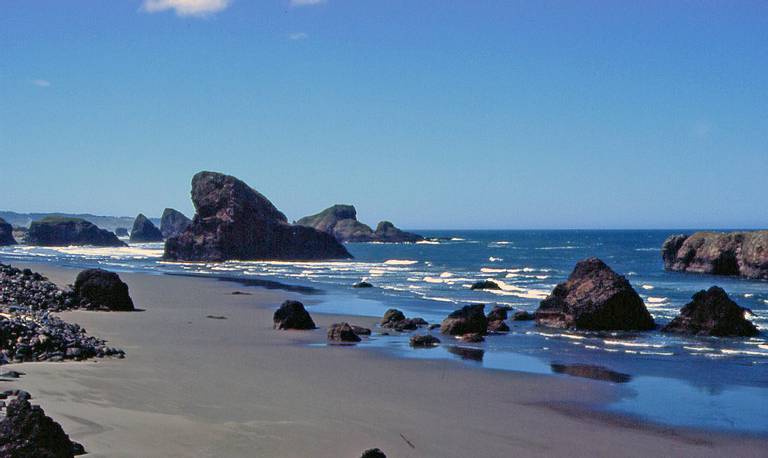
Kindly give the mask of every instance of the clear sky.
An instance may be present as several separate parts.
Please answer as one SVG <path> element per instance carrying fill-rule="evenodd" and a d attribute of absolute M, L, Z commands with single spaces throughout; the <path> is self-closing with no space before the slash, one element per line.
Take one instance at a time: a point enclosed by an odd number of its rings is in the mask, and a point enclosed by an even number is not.
<path fill-rule="evenodd" d="M 615 228 L 768 227 L 768 1 L 661 1 L 203 0 L 1 0 L 0 11 L 0 210 L 86 212 L 117 215 L 159 215 L 167 205 L 191 214 L 189 178 L 200 169 L 235 174 L 271 199 L 292 220 L 337 203 L 355 203 L 362 221 L 372 224 L 385 217 L 406 228 Z"/>

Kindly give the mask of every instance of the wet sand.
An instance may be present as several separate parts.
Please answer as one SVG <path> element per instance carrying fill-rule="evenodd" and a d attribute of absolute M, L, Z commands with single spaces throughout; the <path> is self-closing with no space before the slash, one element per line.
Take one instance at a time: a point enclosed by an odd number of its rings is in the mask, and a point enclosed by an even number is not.
<path fill-rule="evenodd" d="M 285 299 L 309 300 L 295 292 L 254 288 L 209 279 L 122 273 L 137 306 L 146 311 L 133 313 L 67 312 L 60 315 L 66 320 L 79 323 L 91 333 L 126 351 L 126 358 L 73 363 L 29 363 L 13 367 L 28 374 L 15 382 L 2 382 L 3 386 L 24 388 L 77 441 L 83 444 L 92 456 L 315 457 L 358 457 L 365 448 L 380 447 L 389 457 L 606 456 L 765 456 L 768 440 L 661 427 L 585 410 L 580 404 L 597 404 L 617 395 L 616 386 L 607 382 L 471 368 L 456 361 L 401 359 L 357 346 L 308 346 L 325 341 L 325 326 L 341 319 L 372 328 L 376 319 L 312 314 L 320 330 L 284 332 L 272 330 L 272 312 Z M 62 285 L 73 282 L 77 270 L 32 264 L 26 265 Z M 248 291 L 252 295 L 231 295 L 235 291 Z M 223 316 L 227 319 L 210 319 L 207 315 Z"/>

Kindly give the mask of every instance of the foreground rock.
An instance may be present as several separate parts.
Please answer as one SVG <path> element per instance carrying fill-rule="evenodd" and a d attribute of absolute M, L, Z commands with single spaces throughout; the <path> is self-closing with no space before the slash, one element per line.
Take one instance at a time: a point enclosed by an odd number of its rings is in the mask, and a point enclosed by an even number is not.
<path fill-rule="evenodd" d="M 163 241 L 163 236 L 159 229 L 143 214 L 139 214 L 135 220 L 130 235 L 130 243 L 147 243 Z"/>
<path fill-rule="evenodd" d="M 755 325 L 745 318 L 746 310 L 731 300 L 725 291 L 721 287 L 713 286 L 708 290 L 702 290 L 693 295 L 692 300 L 681 309 L 680 314 L 664 327 L 661 331 L 698 335 L 725 337 L 730 336 L 739 336 L 750 337 L 757 336 L 759 332 Z"/>
<path fill-rule="evenodd" d="M 100 228 L 93 224 L 80 218 L 58 217 L 47 217 L 41 220 L 32 222 L 28 234 L 27 243 L 31 245 L 48 246 L 89 245 L 97 246 L 120 247 L 127 246 L 124 242 L 120 241 L 114 233 Z"/>
<path fill-rule="evenodd" d="M 441 332 L 444 334 L 454 335 L 455 336 L 476 333 L 481 335 L 487 333 L 488 322 L 484 312 L 484 304 L 466 305 L 460 309 L 453 312 L 441 323 Z"/>
<path fill-rule="evenodd" d="M 385 221 L 380 222 L 375 231 L 369 226 L 358 221 L 355 206 L 338 204 L 324 210 L 317 214 L 299 219 L 296 224 L 313 228 L 331 235 L 341 242 L 369 242 L 392 243 L 414 242 L 423 240 L 422 236 L 402 231 L 389 222 Z"/>
<path fill-rule="evenodd" d="M 0 246 L 14 245 L 17 243 L 13 235 L 13 228 L 11 224 L 7 223 L 4 219 L 0 218 Z"/>
<path fill-rule="evenodd" d="M 83 307 L 91 309 L 97 309 L 113 311 L 134 311 L 134 305 L 129 293 L 128 286 L 120 278 L 116 273 L 100 269 L 88 269 L 79 273 L 74 284 L 74 292 Z"/>
<path fill-rule="evenodd" d="M 329 234 L 307 227 L 288 224 L 285 216 L 265 197 L 235 177 L 213 172 L 200 172 L 192 178 L 192 200 L 197 211 L 192 224 L 180 235 L 166 240 L 164 259 L 180 261 L 223 261 L 231 259 L 248 260 L 308 260 L 350 258 L 351 256 L 344 247 Z"/>
<path fill-rule="evenodd" d="M 365 450 L 361 456 L 361 458 L 387 458 L 385 454 L 379 449 L 378 448 L 375 448 L 371 449 Z"/>
<path fill-rule="evenodd" d="M 345 322 L 340 323 L 334 323 L 328 328 L 327 337 L 330 342 L 345 343 L 351 343 L 360 342 L 361 338 L 357 334 L 352 326 Z"/>
<path fill-rule="evenodd" d="M 20 398 L 12 400 L 4 410 L 4 417 L 0 423 L 0 456 L 9 457 L 61 458 L 85 454 L 84 448 L 79 444 L 71 441 L 59 424 L 45 414 L 41 406 L 32 406 L 28 400 Z"/>
<path fill-rule="evenodd" d="M 670 236 L 663 244 L 662 253 L 665 269 L 675 271 L 680 271 L 720 275 L 737 275 L 754 279 L 768 279 L 768 231 L 764 231 L 720 233 L 716 232 L 697 232 L 690 236 L 682 234 Z"/>
<path fill-rule="evenodd" d="M 166 208 L 161 216 L 160 229 L 163 237 L 167 239 L 168 238 L 175 237 L 181 234 L 192 224 L 192 220 L 187 217 L 182 213 L 172 208 Z"/>
<path fill-rule="evenodd" d="M 439 345 L 441 341 L 436 337 L 428 334 L 426 335 L 422 335 L 412 336 L 410 339 L 410 347 L 431 347 Z"/>
<path fill-rule="evenodd" d="M 291 329 L 298 330 L 308 330 L 315 329 L 316 325 L 306 310 L 301 302 L 288 300 L 283 303 L 273 315 L 273 327 L 276 329 L 287 330 Z"/>
<path fill-rule="evenodd" d="M 648 330 L 654 328 L 654 321 L 638 294 L 624 277 L 617 274 L 598 258 L 588 258 L 577 263 L 573 271 L 566 282 L 558 284 L 547 298 L 543 300 L 534 315 L 537 323 L 542 325 L 563 328 L 572 328 L 588 330 Z"/>

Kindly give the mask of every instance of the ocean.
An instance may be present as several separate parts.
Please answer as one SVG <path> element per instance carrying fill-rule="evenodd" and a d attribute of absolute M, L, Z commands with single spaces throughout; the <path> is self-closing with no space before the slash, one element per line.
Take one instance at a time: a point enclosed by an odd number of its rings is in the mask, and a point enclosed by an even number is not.
<path fill-rule="evenodd" d="M 38 262 L 77 267 L 103 267 L 111 270 L 216 277 L 245 284 L 305 292 L 310 313 L 332 313 L 380 317 L 388 307 L 402 309 L 408 317 L 420 316 L 431 322 L 440 322 L 448 313 L 467 304 L 507 305 L 532 312 L 557 283 L 565 280 L 578 260 L 596 255 L 631 282 L 660 326 L 671 320 L 696 291 L 715 285 L 723 287 L 735 302 L 751 310 L 750 319 L 761 329 L 760 337 L 740 339 L 689 337 L 651 332 L 588 333 L 538 327 L 532 322 L 510 322 L 511 333 L 489 336 L 484 343 L 447 345 L 453 339 L 443 338 L 444 345 L 433 349 L 410 349 L 406 336 L 375 336 L 359 345 L 407 358 L 452 358 L 480 368 L 551 374 L 564 377 L 583 372 L 617 385 L 617 399 L 600 408 L 664 424 L 768 435 L 768 338 L 768 282 L 664 271 L 660 251 L 664 239 L 671 234 L 691 231 L 667 230 L 533 230 L 489 231 L 418 231 L 431 240 L 415 244 L 348 244 L 354 260 L 318 262 L 282 262 L 168 263 L 161 261 L 162 244 L 136 244 L 126 248 L 69 247 L 57 248 L 18 246 L 0 248 L 0 263 Z M 498 290 L 471 291 L 471 283 L 490 278 L 503 288 Z M 368 289 L 351 289 L 352 284 L 365 279 L 376 287 Z M 596 366 L 600 369 L 583 371 L 583 366 Z"/>

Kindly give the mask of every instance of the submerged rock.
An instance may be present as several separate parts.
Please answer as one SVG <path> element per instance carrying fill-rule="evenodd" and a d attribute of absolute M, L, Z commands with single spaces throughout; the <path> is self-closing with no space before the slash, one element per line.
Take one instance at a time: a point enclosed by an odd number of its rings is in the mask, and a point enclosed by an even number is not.
<path fill-rule="evenodd" d="M 355 333 L 353 327 L 349 324 L 345 322 L 340 323 L 334 323 L 328 328 L 327 335 L 328 340 L 332 342 L 351 343 L 360 342 L 361 338 Z"/>
<path fill-rule="evenodd" d="M 74 293 L 84 306 L 91 308 L 106 309 L 112 311 L 134 311 L 134 305 L 129 293 L 128 286 L 120 278 L 116 273 L 100 269 L 88 269 L 79 273 L 74 284 Z"/>
<path fill-rule="evenodd" d="M 745 318 L 746 310 L 731 300 L 725 291 L 721 287 L 713 286 L 707 290 L 702 290 L 693 295 L 692 300 L 681 309 L 680 314 L 664 327 L 661 331 L 698 335 L 716 336 L 720 337 L 733 336 L 751 337 L 760 334 L 755 325 Z"/>
<path fill-rule="evenodd" d="M 13 235 L 13 228 L 11 224 L 7 223 L 4 219 L 0 218 L 0 246 L 14 245 L 17 243 Z"/>
<path fill-rule="evenodd" d="M 487 319 L 484 313 L 484 304 L 466 305 L 460 309 L 453 312 L 444 319 L 441 325 L 441 331 L 443 334 L 456 335 L 462 335 L 470 333 L 477 333 L 482 334 L 486 333 L 488 324 Z"/>
<path fill-rule="evenodd" d="M 440 340 L 436 337 L 428 334 L 426 335 L 418 335 L 410 337 L 410 346 L 415 347 L 432 347 L 440 344 Z"/>
<path fill-rule="evenodd" d="M 626 383 L 631 381 L 631 376 L 627 374 L 621 373 L 599 366 L 580 364 L 566 364 L 552 363 L 551 368 L 553 372 L 572 376 L 619 383 Z"/>
<path fill-rule="evenodd" d="M 163 236 L 159 229 L 143 214 L 139 214 L 136 218 L 133 225 L 130 236 L 130 242 L 135 243 L 145 243 L 158 242 L 163 240 Z"/>
<path fill-rule="evenodd" d="M 192 178 L 192 199 L 197 212 L 191 225 L 180 235 L 166 240 L 164 259 L 180 261 L 223 261 L 231 259 L 248 260 L 309 260 L 350 258 L 348 251 L 330 235 L 308 227 L 288 224 L 285 216 L 265 197 L 235 177 L 213 172 L 200 172 Z"/>
<path fill-rule="evenodd" d="M 166 208 L 161 216 L 160 229 L 163 237 L 167 239 L 168 238 L 175 237 L 181 234 L 192 224 L 192 220 L 187 217 L 182 213 L 172 208 Z"/>
<path fill-rule="evenodd" d="M 46 415 L 41 407 L 31 405 L 29 401 L 21 397 L 11 401 L 5 409 L 5 415 L 0 424 L 0 455 L 7 457 L 62 458 L 85 454 L 84 448 L 79 444 L 72 441 L 59 424 Z"/>
<path fill-rule="evenodd" d="M 573 271 L 566 282 L 558 284 L 547 298 L 543 300 L 534 315 L 538 324 L 555 327 L 591 330 L 646 330 L 653 329 L 655 325 L 653 319 L 638 294 L 624 277 L 617 274 L 598 258 L 588 258 L 577 263 Z"/>
<path fill-rule="evenodd" d="M 273 315 L 273 328 L 284 330 L 292 329 L 299 330 L 308 330 L 316 328 L 315 324 L 301 302 L 288 300 L 283 303 Z"/>
<path fill-rule="evenodd" d="M 690 236 L 682 234 L 670 236 L 665 241 L 662 247 L 662 253 L 665 269 L 675 271 L 680 271 L 718 275 L 736 275 L 756 279 L 768 279 L 768 230 L 761 231 L 720 233 L 716 232 L 697 232 Z"/>
<path fill-rule="evenodd" d="M 361 288 L 373 288 L 373 285 L 370 283 L 366 281 L 362 281 L 357 283 L 356 283 L 351 287 L 360 289 Z"/>
<path fill-rule="evenodd" d="M 360 326 L 355 325 L 351 325 L 352 328 L 354 333 L 359 336 L 363 335 L 368 336 L 372 334 L 372 333 L 371 329 Z"/>
<path fill-rule="evenodd" d="M 114 233 L 100 228 L 84 219 L 65 217 L 57 217 L 51 216 L 31 223 L 27 240 L 27 244 L 41 246 L 56 246 L 85 245 L 119 247 L 127 246 L 124 242 L 120 241 Z"/>
<path fill-rule="evenodd" d="M 501 288 L 496 282 L 489 280 L 484 280 L 476 282 L 471 286 L 470 290 L 501 290 Z"/>

